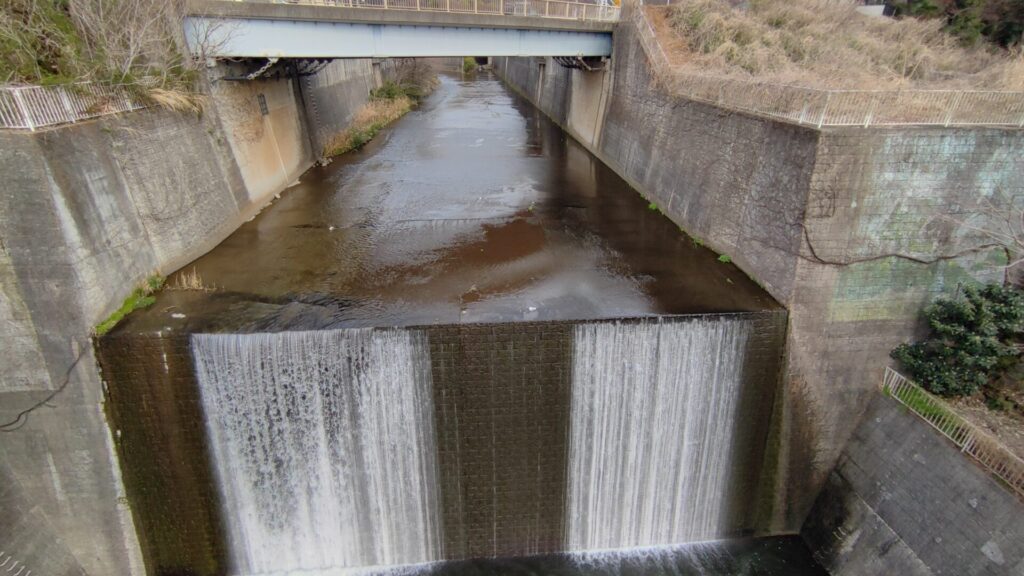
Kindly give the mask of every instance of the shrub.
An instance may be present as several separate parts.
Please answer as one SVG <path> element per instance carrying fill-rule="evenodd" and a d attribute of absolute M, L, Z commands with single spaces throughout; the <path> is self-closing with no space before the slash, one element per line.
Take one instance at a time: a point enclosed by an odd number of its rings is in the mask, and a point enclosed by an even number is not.
<path fill-rule="evenodd" d="M 424 90 L 417 85 L 411 84 L 403 84 L 390 81 L 386 81 L 381 87 L 371 91 L 371 100 L 386 100 L 391 101 L 408 98 L 416 102 L 424 96 Z"/>
<path fill-rule="evenodd" d="M 1020 358 L 1019 341 L 1024 331 L 1024 297 L 1016 290 L 993 284 L 982 287 L 970 286 L 965 287 L 961 298 L 953 299 L 940 298 L 923 310 L 932 334 L 926 340 L 910 344 L 902 344 L 891 352 L 891 356 L 902 364 L 911 377 L 931 392 L 945 396 L 971 395 L 1015 364 Z"/>
<path fill-rule="evenodd" d="M 468 74 L 476 71 L 478 66 L 474 58 L 472 57 L 464 57 L 463 62 L 463 72 Z"/>

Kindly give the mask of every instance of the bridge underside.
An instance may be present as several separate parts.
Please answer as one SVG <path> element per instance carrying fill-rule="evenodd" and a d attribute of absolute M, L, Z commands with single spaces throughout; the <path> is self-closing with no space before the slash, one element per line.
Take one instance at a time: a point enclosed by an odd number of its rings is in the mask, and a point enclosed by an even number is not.
<path fill-rule="evenodd" d="M 213 46 L 216 57 L 341 58 L 430 57 L 475 55 L 488 56 L 610 56 L 613 36 L 609 31 L 497 28 L 462 26 L 352 22 L 333 22 L 298 20 L 274 20 L 236 17 L 224 18 L 193 16 L 186 19 L 186 35 L 193 51 L 199 53 L 201 45 Z"/>

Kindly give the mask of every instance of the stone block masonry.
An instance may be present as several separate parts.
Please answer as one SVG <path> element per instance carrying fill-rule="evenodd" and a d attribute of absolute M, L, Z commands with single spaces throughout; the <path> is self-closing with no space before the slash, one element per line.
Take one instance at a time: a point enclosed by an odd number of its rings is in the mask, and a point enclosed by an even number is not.
<path fill-rule="evenodd" d="M 956 219 L 975 212 L 980 199 L 1024 194 L 1024 131 L 1018 129 L 911 127 L 814 129 L 733 111 L 675 96 L 659 85 L 657 72 L 638 39 L 629 4 L 616 28 L 611 66 L 600 72 L 569 70 L 549 59 L 495 58 L 495 68 L 511 87 L 535 104 L 687 232 L 728 256 L 790 310 L 786 370 L 775 426 L 777 445 L 776 505 L 769 513 L 773 532 L 797 531 L 879 382 L 890 349 L 918 333 L 920 307 L 938 295 L 951 293 L 963 282 L 1002 281 L 1005 253 L 984 247 L 986 240 L 957 224 Z"/>
<path fill-rule="evenodd" d="M 834 576 L 867 574 L 944 575 L 1024 575 L 1024 504 L 923 420 L 890 398 L 874 395 L 864 419 L 853 434 L 802 529 L 802 535 L 816 557 Z"/>

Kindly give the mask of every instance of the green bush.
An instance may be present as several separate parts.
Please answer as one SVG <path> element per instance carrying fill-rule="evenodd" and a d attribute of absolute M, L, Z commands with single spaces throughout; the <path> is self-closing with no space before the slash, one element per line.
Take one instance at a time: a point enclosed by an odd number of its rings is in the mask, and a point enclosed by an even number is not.
<path fill-rule="evenodd" d="M 474 58 L 472 57 L 464 57 L 463 62 L 463 72 L 468 74 L 476 71 L 478 66 Z"/>
<path fill-rule="evenodd" d="M 371 99 L 376 100 L 394 100 L 403 97 L 407 97 L 413 100 L 419 100 L 423 95 L 423 90 L 418 86 L 410 84 L 401 84 L 390 81 L 386 81 L 381 87 L 371 91 Z"/>
<path fill-rule="evenodd" d="M 940 298 L 923 310 L 932 334 L 926 340 L 910 344 L 902 344 L 891 352 L 891 356 L 900 362 L 912 378 L 931 392 L 945 396 L 971 395 L 1018 362 L 1020 357 L 1018 343 L 1024 331 L 1024 296 L 1017 290 L 993 284 L 982 287 L 966 286 L 961 297 L 956 299 Z"/>
<path fill-rule="evenodd" d="M 1018 0 L 895 0 L 891 3 L 897 16 L 913 16 L 923 18 L 941 18 L 945 20 L 947 31 L 959 38 L 964 45 L 972 45 L 984 37 L 1001 46 L 1008 47 L 1021 44 L 1024 31 L 1024 1 Z"/>

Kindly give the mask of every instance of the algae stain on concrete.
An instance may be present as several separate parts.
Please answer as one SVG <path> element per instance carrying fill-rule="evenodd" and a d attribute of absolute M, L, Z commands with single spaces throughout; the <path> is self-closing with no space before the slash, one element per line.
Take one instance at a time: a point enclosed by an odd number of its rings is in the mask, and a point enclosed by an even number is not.
<path fill-rule="evenodd" d="M 1005 265 L 1007 256 L 1000 250 L 994 249 L 951 260 L 942 260 L 929 265 L 895 257 L 847 266 L 840 270 L 829 309 L 829 320 L 835 322 L 878 320 L 903 320 L 910 314 L 914 314 L 937 295 L 954 293 L 959 285 L 971 283 L 1000 282 L 1002 278 L 1001 266 Z"/>

